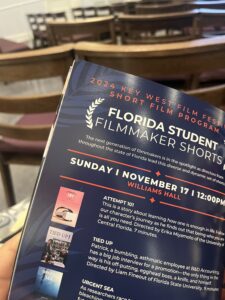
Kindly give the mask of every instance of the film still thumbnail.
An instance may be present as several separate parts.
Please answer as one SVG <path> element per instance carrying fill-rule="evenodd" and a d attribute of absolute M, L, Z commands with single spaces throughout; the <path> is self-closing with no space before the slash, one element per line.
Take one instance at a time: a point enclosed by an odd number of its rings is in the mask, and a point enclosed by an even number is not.
<path fill-rule="evenodd" d="M 49 227 L 47 235 L 45 242 L 45 246 L 42 254 L 41 261 L 41 262 L 53 265 L 58 267 L 65 268 L 67 259 L 69 252 L 69 248 L 72 240 L 73 234 L 73 233 L 68 231 L 53 227 Z"/>
<path fill-rule="evenodd" d="M 84 195 L 84 193 L 80 191 L 71 189 L 64 187 L 60 187 L 57 198 L 52 217 L 51 221 L 54 222 L 73 227 L 77 226 L 76 225 L 82 202 Z"/>
<path fill-rule="evenodd" d="M 39 267 L 36 278 L 35 285 L 35 292 L 37 296 L 40 299 L 57 299 L 62 279 L 64 273 L 42 267 Z"/>

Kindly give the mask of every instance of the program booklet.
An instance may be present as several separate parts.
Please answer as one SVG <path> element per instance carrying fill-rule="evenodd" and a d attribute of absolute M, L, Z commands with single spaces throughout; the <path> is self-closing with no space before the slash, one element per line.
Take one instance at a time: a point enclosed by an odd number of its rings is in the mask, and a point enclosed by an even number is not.
<path fill-rule="evenodd" d="M 221 110 L 184 93 L 148 80 L 84 61 L 77 61 L 71 69 L 63 93 L 62 101 L 46 147 L 40 172 L 36 185 L 19 247 L 8 299 L 13 300 L 51 299 L 70 300 L 147 300 L 151 299 L 170 300 L 219 300 L 221 296 L 224 266 L 225 216 L 225 113 Z"/>

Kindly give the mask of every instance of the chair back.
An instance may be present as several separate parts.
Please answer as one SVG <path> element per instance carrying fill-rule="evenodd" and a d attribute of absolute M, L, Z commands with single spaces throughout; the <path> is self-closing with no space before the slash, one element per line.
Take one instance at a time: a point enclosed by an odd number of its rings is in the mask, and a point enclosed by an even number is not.
<path fill-rule="evenodd" d="M 219 85 L 203 88 L 196 89 L 189 91 L 184 92 L 190 95 L 193 96 L 194 96 L 209 103 L 218 107 L 224 109 L 225 105 L 225 84 L 220 84 L 222 85 Z"/>
<path fill-rule="evenodd" d="M 51 126 L 54 121 L 57 109 L 61 96 L 62 85 L 73 59 L 73 51 L 71 45 L 60 46 L 9 54 L 0 54 L 0 79 L 3 83 L 1 84 L 0 107 L 1 118 L 0 125 L 0 172 L 8 206 L 15 204 L 15 193 L 13 187 L 13 182 L 9 166 L 12 164 L 25 164 L 40 165 L 42 157 Z M 52 78 L 58 76 L 62 79 L 57 84 L 57 90 L 54 85 L 53 91 L 46 92 L 53 83 Z M 5 87 L 8 91 L 3 92 Z M 4 122 L 6 120 L 10 122 Z"/>
<path fill-rule="evenodd" d="M 155 80 L 161 79 L 161 78 L 166 80 L 172 76 L 173 76 L 174 80 L 183 76 L 186 80 L 186 87 L 192 89 L 198 87 L 201 79 L 201 75 L 206 72 L 213 72 L 225 68 L 225 36 L 218 37 L 205 39 L 198 39 L 190 41 L 151 45 L 106 45 L 94 43 L 82 42 L 75 45 L 77 57 L 102 65 L 137 75 Z"/>
<path fill-rule="evenodd" d="M 74 19 L 85 18 L 84 11 L 84 9 L 80 7 L 76 7 L 78 8 L 72 8 L 71 11 L 72 15 Z"/>
<path fill-rule="evenodd" d="M 107 5 L 105 6 L 97 6 L 96 8 L 96 12 L 97 16 L 106 16 L 111 15 L 113 14 L 113 10 L 111 6 L 107 6 Z"/>
<path fill-rule="evenodd" d="M 114 43 L 116 39 L 114 25 L 114 16 L 109 16 L 105 17 L 100 17 L 90 18 L 82 20 L 81 19 L 72 21 L 65 21 L 67 22 L 59 21 L 61 22 L 56 21 L 52 21 L 48 23 L 49 34 L 53 44 L 58 45 L 67 42 L 72 42 L 76 41 L 77 37 L 82 36 L 82 35 L 87 36 L 87 39 L 91 39 L 97 41 L 103 41 L 111 43 Z"/>
<path fill-rule="evenodd" d="M 149 15 L 120 15 L 118 18 L 121 27 L 122 41 L 123 44 L 144 44 L 166 42 L 171 42 L 187 40 L 194 39 L 199 37 L 199 27 L 198 10 L 193 10 L 191 11 L 175 13 L 169 13 Z"/>
<path fill-rule="evenodd" d="M 108 16 L 113 14 L 113 10 L 111 6 L 104 5 L 106 6 L 87 7 L 72 8 L 71 10 L 73 18 L 75 19 L 84 18 L 82 19 L 93 17 L 104 16 Z"/>
<path fill-rule="evenodd" d="M 73 52 L 71 49 L 71 45 L 64 45 L 66 46 L 61 46 L 37 50 L 28 51 L 10 54 L 0 54 L 0 81 L 6 83 L 9 90 L 12 82 L 31 81 L 30 93 L 25 95 L 14 95 L 12 91 L 8 94 L 0 95 L 0 112 L 10 114 L 34 114 L 50 112 L 55 112 L 61 96 L 61 91 L 46 93 L 40 92 L 36 94 L 33 90 L 33 80 L 44 79 L 59 76 L 63 82 L 73 61 Z M 0 123 L 0 135 L 5 137 L 24 140 L 46 140 L 51 126 L 51 124 L 34 124 L 28 125 L 17 123 L 15 124 L 10 124 Z"/>
<path fill-rule="evenodd" d="M 49 45 L 49 42 L 47 36 L 47 25 L 46 23 L 51 20 L 66 20 L 67 18 L 65 12 L 57 12 L 55 13 L 46 13 L 28 14 L 27 16 L 30 27 L 33 34 L 34 40 L 34 48 L 39 48 L 44 47 Z"/>
<path fill-rule="evenodd" d="M 85 7 L 73 8 L 71 9 L 72 15 L 74 19 L 81 18 L 87 18 L 96 17 L 97 15 L 96 8 L 93 6 L 89 6 L 91 7 Z"/>

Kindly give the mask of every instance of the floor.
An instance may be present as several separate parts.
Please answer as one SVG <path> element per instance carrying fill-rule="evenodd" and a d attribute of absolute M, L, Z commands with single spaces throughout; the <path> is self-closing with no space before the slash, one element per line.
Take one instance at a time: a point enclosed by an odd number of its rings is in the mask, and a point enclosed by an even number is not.
<path fill-rule="evenodd" d="M 0 83 L 0 95 L 27 95 L 30 93 L 49 92 L 62 91 L 62 83 L 60 78 L 54 78 L 46 80 L 31 81 L 24 83 Z M 27 197 L 31 197 L 33 191 L 39 168 L 36 166 L 12 165 L 11 169 L 16 197 L 17 203 Z M 0 211 L 4 210 L 7 206 L 1 178 L 0 176 Z M 0 114 L 0 121 L 1 123 L 5 121 L 12 123 L 16 122 L 16 121 L 20 116 L 16 115 L 12 115 Z"/>

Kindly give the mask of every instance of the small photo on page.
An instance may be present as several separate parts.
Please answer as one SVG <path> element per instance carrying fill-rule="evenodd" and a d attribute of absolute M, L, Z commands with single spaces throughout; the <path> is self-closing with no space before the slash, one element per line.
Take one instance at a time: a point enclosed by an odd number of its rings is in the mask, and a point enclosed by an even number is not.
<path fill-rule="evenodd" d="M 46 299 L 57 299 L 60 287 L 63 274 L 63 273 L 57 271 L 42 267 L 39 267 L 35 283 L 35 292 L 39 294 L 37 295 L 51 297 Z"/>
<path fill-rule="evenodd" d="M 51 221 L 73 227 L 75 227 L 79 213 L 83 198 L 84 194 L 83 192 L 63 187 L 60 187 L 60 189 L 57 198 L 56 203 L 52 217 Z"/>
<path fill-rule="evenodd" d="M 41 262 L 53 265 L 59 267 L 65 268 L 66 263 L 68 254 L 69 252 L 69 247 L 72 239 L 73 233 L 60 229 L 53 227 L 49 227 L 49 228 L 46 239 L 44 250 L 42 254 Z"/>

